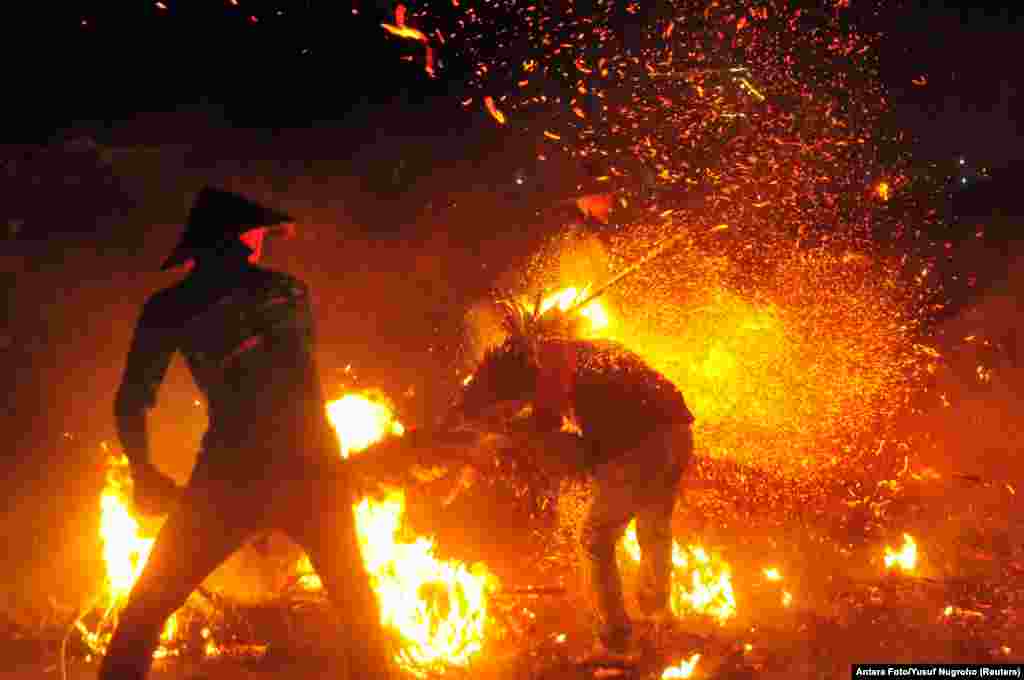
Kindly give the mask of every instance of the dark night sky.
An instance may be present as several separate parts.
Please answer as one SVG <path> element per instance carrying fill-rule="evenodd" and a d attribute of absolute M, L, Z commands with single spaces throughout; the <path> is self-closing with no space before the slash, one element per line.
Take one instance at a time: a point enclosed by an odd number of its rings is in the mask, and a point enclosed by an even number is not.
<path fill-rule="evenodd" d="M 458 54 L 450 54 L 441 78 L 430 82 L 419 69 L 399 60 L 403 40 L 388 39 L 378 24 L 393 17 L 393 3 L 309 0 L 167 0 L 163 10 L 154 2 L 86 2 L 45 4 L 45 15 L 6 22 L 6 64 L 15 64 L 7 112 L 24 124 L 5 126 L 4 141 L 21 142 L 43 140 L 55 129 L 76 121 L 130 118 L 137 110 L 171 110 L 205 101 L 223 105 L 234 124 L 284 128 L 340 119 L 360 100 L 385 102 L 406 90 L 413 96 L 437 95 L 437 106 L 447 106 L 459 93 Z M 885 32 L 881 70 L 906 127 L 920 134 L 936 154 L 967 153 L 997 167 L 1020 156 L 1024 145 L 1014 123 L 1024 107 L 1016 93 L 1022 78 L 1014 59 L 1020 33 L 1020 9 L 1000 9 L 1000 3 L 905 0 L 871 21 Z M 915 87 L 910 80 L 927 75 L 927 87 Z M 437 115 L 427 126 L 445 118 Z M 412 11 L 421 3 L 407 3 Z"/>

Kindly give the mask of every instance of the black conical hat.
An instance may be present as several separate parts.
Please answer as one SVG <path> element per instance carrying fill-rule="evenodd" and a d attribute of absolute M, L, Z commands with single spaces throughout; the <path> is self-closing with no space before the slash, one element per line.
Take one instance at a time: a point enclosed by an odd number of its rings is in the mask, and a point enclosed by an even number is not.
<path fill-rule="evenodd" d="M 197 254 L 217 247 L 236 238 L 250 229 L 293 223 L 294 219 L 289 215 L 263 206 L 239 194 L 212 187 L 206 187 L 201 190 L 191 208 L 182 238 L 161 269 L 166 270 L 182 264 Z"/>

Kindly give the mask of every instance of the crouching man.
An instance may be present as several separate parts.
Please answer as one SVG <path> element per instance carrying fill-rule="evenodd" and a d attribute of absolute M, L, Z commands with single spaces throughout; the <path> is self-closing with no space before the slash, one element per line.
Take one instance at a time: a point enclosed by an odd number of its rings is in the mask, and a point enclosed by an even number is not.
<path fill-rule="evenodd" d="M 637 518 L 637 536 L 642 552 L 642 582 L 638 599 L 643 612 L 653 618 L 669 617 L 672 536 L 671 520 L 683 475 L 693 457 L 692 415 L 680 391 L 668 379 L 626 348 L 614 342 L 578 339 L 567 320 L 546 323 L 516 304 L 505 305 L 505 324 L 508 336 L 504 343 L 488 351 L 461 393 L 447 420 L 447 426 L 483 418 L 503 403 L 529 402 L 533 409 L 527 435 L 553 454 L 569 457 L 568 466 L 579 465 L 593 478 L 594 492 L 586 512 L 581 537 L 585 578 L 599 625 L 595 657 L 628 654 L 633 629 L 625 607 L 620 575 L 615 558 L 615 547 L 631 519 Z M 564 431 L 571 422 L 577 434 Z"/>

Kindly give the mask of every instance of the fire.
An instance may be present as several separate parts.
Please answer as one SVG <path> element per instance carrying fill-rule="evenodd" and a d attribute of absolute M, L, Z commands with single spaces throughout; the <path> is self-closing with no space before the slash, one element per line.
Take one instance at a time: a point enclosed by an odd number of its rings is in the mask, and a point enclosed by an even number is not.
<path fill-rule="evenodd" d="M 916 335 L 918 328 L 906 266 L 858 244 L 836 242 L 810 246 L 783 236 L 766 238 L 759 247 L 749 248 L 741 227 L 723 221 L 724 229 L 697 229 L 665 210 L 656 219 L 626 227 L 598 239 L 588 229 L 566 228 L 539 248 L 525 268 L 530 283 L 559 282 L 560 286 L 606 285 L 617 280 L 599 300 L 611 308 L 630 310 L 591 335 L 622 343 L 679 387 L 697 419 L 697 432 L 715 432 L 702 440 L 708 460 L 735 461 L 803 480 L 833 473 L 836 467 L 870 455 L 868 422 L 887 422 L 903 409 L 925 365 L 934 361 Z M 753 272 L 748 265 L 747 256 L 759 261 Z"/>
<path fill-rule="evenodd" d="M 346 394 L 340 399 L 330 402 L 327 406 L 328 419 L 336 431 L 341 445 L 343 458 L 347 458 L 351 453 L 361 451 L 388 434 L 400 436 L 404 433 L 404 427 L 394 419 L 392 412 L 388 405 L 380 401 L 356 394 Z"/>
<path fill-rule="evenodd" d="M 912 536 L 905 533 L 903 534 L 904 542 L 902 548 L 897 552 L 887 545 L 885 548 L 885 555 L 884 560 L 886 569 L 896 568 L 907 573 L 912 573 L 916 567 L 918 555 L 917 545 Z"/>
<path fill-rule="evenodd" d="M 433 556 L 433 541 L 421 536 L 411 543 L 403 543 L 396 540 L 404 507 L 404 494 L 399 491 L 389 494 L 382 502 L 364 498 L 356 508 L 360 542 L 365 562 L 380 602 L 383 623 L 399 631 L 407 644 L 400 660 L 411 670 L 435 667 L 441 664 L 466 665 L 472 656 L 481 649 L 486 626 L 488 573 L 482 569 L 471 570 L 461 563 L 440 561 Z"/>
<path fill-rule="evenodd" d="M 129 511 L 125 503 L 128 482 L 126 478 L 128 462 L 126 457 L 113 457 L 106 479 L 106 485 L 101 497 L 101 514 L 100 537 L 103 544 L 103 552 L 111 601 L 116 602 L 127 596 L 148 558 L 154 539 L 139 537 L 139 524 Z"/>
<path fill-rule="evenodd" d="M 421 537 L 409 543 L 397 540 L 404 508 L 404 493 L 396 490 L 382 499 L 363 498 L 355 508 L 358 535 L 365 564 L 381 606 L 382 623 L 398 631 L 406 645 L 397 660 L 408 670 L 419 673 L 449 665 L 464 666 L 482 648 L 487 620 L 487 590 L 493 579 L 483 566 L 470 569 L 458 562 L 436 559 L 432 539 Z M 352 393 L 327 405 L 329 420 L 336 431 L 345 457 L 362 450 L 386 436 L 403 436 L 404 428 L 385 402 Z M 311 591 L 323 587 L 312 571 L 308 558 L 304 557 L 298 565 L 303 585 Z"/>
<path fill-rule="evenodd" d="M 581 289 L 574 287 L 568 287 L 560 289 L 542 299 L 540 306 L 540 313 L 543 314 L 554 308 L 564 311 L 569 311 L 575 305 L 585 300 L 591 290 L 589 284 Z M 611 317 L 607 309 L 599 299 L 594 299 L 578 310 L 579 314 L 588 321 L 588 327 L 584 334 L 590 336 L 595 336 L 609 330 L 611 326 Z M 533 311 L 533 305 L 528 301 L 524 300 L 530 310 Z"/>
<path fill-rule="evenodd" d="M 88 628 L 80 621 L 75 624 L 92 653 L 104 654 L 117 623 L 117 614 L 146 563 L 154 542 L 154 538 L 140 536 L 139 524 L 129 511 L 127 500 L 131 484 L 127 457 L 112 455 L 109 459 L 104 490 L 101 495 L 101 517 L 99 530 L 106 573 L 105 596 L 106 603 L 94 631 Z M 160 645 L 154 652 L 154 658 L 160 659 L 178 653 L 173 647 L 179 633 L 178 616 L 175 612 L 166 622 L 160 637 Z"/>
<path fill-rule="evenodd" d="M 487 620 L 487 592 L 494 579 L 482 566 L 470 568 L 459 562 L 436 559 L 432 540 L 422 536 L 411 543 L 400 542 L 397 536 L 404 507 L 404 493 L 395 491 L 382 500 L 364 498 L 356 507 L 357 528 L 364 559 L 382 610 L 382 623 L 398 631 L 406 644 L 398 660 L 406 669 L 417 673 L 451 664 L 463 666 L 482 648 Z M 141 536 L 139 524 L 129 510 L 130 479 L 127 459 L 119 455 L 111 459 L 101 503 L 102 518 L 100 532 L 107 575 L 107 603 L 95 631 L 78 622 L 77 626 L 90 650 L 103 655 L 116 623 L 116 614 L 137 579 L 149 555 L 155 539 Z M 327 416 L 338 435 L 345 458 L 388 435 L 403 436 L 404 428 L 384 401 L 357 394 L 347 394 L 327 406 Z M 167 620 L 155 658 L 178 655 L 179 618 L 177 613 Z M 323 585 L 313 572 L 307 556 L 297 565 L 304 588 L 318 591 Z M 206 656 L 217 656 L 222 652 L 208 628 L 201 630 Z"/>
<path fill-rule="evenodd" d="M 487 95 L 484 99 L 484 103 L 486 108 L 493 118 L 500 124 L 505 124 L 507 119 L 504 113 L 498 109 L 494 102 L 493 97 Z"/>
<path fill-rule="evenodd" d="M 712 559 L 701 546 L 690 545 L 684 550 L 677 541 L 673 541 L 672 552 L 673 571 L 672 578 L 671 609 L 676 616 L 681 616 L 686 610 L 711 616 L 724 625 L 736 612 L 736 603 L 731 581 L 731 571 L 728 565 L 716 559 Z M 636 534 L 636 522 L 634 518 L 628 526 L 622 543 L 627 555 L 636 563 L 641 560 L 641 551 Z"/>
<path fill-rule="evenodd" d="M 885 181 L 880 181 L 875 188 L 875 192 L 878 198 L 883 201 L 889 201 L 891 194 L 891 187 L 889 183 Z"/>
<path fill-rule="evenodd" d="M 664 670 L 661 676 L 662 680 L 672 680 L 690 678 L 694 671 L 697 664 L 701 657 L 700 653 L 695 653 L 687 660 L 682 660 L 678 665 L 669 667 Z"/>
<path fill-rule="evenodd" d="M 782 577 L 780 572 L 777 568 L 771 567 L 773 568 L 765 568 L 763 571 L 765 578 L 770 581 L 780 581 Z"/>

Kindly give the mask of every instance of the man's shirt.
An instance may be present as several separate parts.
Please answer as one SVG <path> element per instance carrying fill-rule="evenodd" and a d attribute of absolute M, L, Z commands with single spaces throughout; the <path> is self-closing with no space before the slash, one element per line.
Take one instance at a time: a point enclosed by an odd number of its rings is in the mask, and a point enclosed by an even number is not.
<path fill-rule="evenodd" d="M 681 392 L 670 380 L 650 366 L 638 355 L 618 343 L 596 340 L 552 340 L 542 343 L 540 358 L 542 366 L 539 376 L 535 412 L 550 421 L 553 414 L 565 415 L 565 408 L 570 408 L 582 435 L 596 447 L 598 456 L 607 459 L 638 444 L 640 440 L 659 426 L 691 423 L 695 420 Z M 543 366 L 545 359 L 556 362 L 554 366 Z"/>
<path fill-rule="evenodd" d="M 117 401 L 118 413 L 152 407 L 173 355 L 180 350 L 208 405 L 209 429 L 204 440 L 204 450 L 247 447 L 295 449 L 318 444 L 336 445 L 326 420 L 325 404 L 314 360 L 313 320 L 308 287 L 296 277 L 247 264 L 207 271 L 197 269 L 176 285 L 154 294 L 145 304 L 134 335 Z M 278 451 L 286 456 L 304 452 Z"/>

